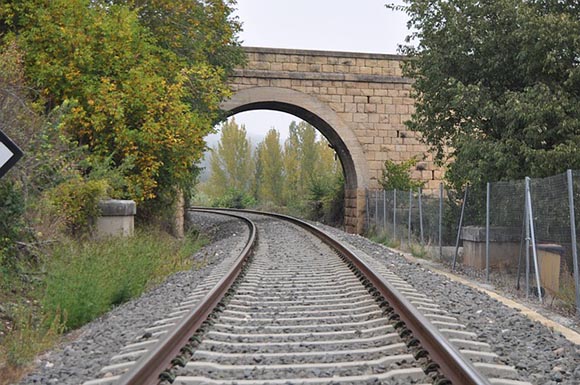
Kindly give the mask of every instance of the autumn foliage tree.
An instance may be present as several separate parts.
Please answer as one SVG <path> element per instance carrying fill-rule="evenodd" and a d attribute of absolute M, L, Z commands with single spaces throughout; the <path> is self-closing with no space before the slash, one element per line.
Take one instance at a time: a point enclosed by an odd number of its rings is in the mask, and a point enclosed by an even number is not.
<path fill-rule="evenodd" d="M 288 202 L 296 202 L 300 201 L 309 194 L 310 188 L 316 176 L 325 175 L 324 169 L 319 161 L 322 153 L 317 141 L 316 129 L 304 121 L 299 122 L 291 122 L 289 129 L 289 136 L 285 142 L 284 147 L 284 160 L 288 174 L 288 188 L 286 192 Z"/>
<path fill-rule="evenodd" d="M 239 126 L 233 118 L 232 120 L 224 122 L 220 129 L 221 135 L 219 143 L 211 150 L 210 155 L 211 176 L 208 182 L 208 187 L 211 195 L 215 197 L 223 196 L 229 190 L 234 190 L 243 193 L 250 193 L 254 169 L 251 142 L 247 137 L 247 133 L 244 126 Z"/>
<path fill-rule="evenodd" d="M 283 196 L 285 178 L 282 158 L 283 158 L 279 132 L 272 128 L 267 133 L 263 141 L 258 146 L 256 152 L 256 161 L 259 165 L 256 174 L 256 179 L 258 184 L 257 195 L 258 200 L 264 202 L 271 202 L 281 207 L 285 204 Z"/>
<path fill-rule="evenodd" d="M 229 94 L 225 81 L 229 70 L 242 61 L 236 35 L 240 26 L 231 16 L 231 2 L 225 0 L 172 2 L 168 1 L 20 0 L 3 2 L 0 6 L 0 33 L 2 48 L 14 44 L 22 49 L 26 76 L 31 86 L 38 90 L 46 112 L 59 108 L 65 112 L 59 126 L 61 131 L 89 150 L 89 163 L 107 163 L 123 172 L 125 182 L 122 190 L 116 193 L 121 197 L 134 199 L 143 206 L 163 207 L 172 200 L 176 189 L 188 190 L 193 181 L 195 165 L 202 155 L 205 146 L 203 137 L 212 130 L 213 122 L 219 117 L 219 102 Z M 90 173 L 92 168 L 88 167 L 85 172 Z"/>

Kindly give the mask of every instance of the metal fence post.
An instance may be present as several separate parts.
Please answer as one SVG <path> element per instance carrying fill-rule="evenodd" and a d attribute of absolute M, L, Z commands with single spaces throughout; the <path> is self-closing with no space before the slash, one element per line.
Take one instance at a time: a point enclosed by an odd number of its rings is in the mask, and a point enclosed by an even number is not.
<path fill-rule="evenodd" d="M 423 222 L 422 201 L 422 189 L 418 187 L 418 201 L 419 215 L 420 235 L 420 241 L 422 246 L 424 246 L 424 237 Z"/>
<path fill-rule="evenodd" d="M 378 225 L 379 221 L 379 194 L 378 190 L 375 190 L 375 229 Z"/>
<path fill-rule="evenodd" d="M 535 271 L 537 287 L 538 291 L 538 297 L 541 303 L 543 300 L 541 290 L 541 286 L 540 273 L 538 263 L 538 259 L 536 246 L 534 226 L 533 212 L 532 207 L 530 187 L 530 178 L 526 176 L 526 184 L 527 196 L 528 208 L 527 206 L 528 214 L 528 218 L 530 226 L 530 233 L 532 245 L 532 251 Z"/>
<path fill-rule="evenodd" d="M 442 227 L 443 205 L 443 184 L 441 181 L 440 185 L 439 198 L 439 221 L 438 225 L 439 229 L 438 239 L 439 243 L 439 257 L 441 261 L 442 259 Z"/>
<path fill-rule="evenodd" d="M 485 249 L 486 259 L 486 282 L 489 282 L 489 272 L 490 268 L 489 264 L 490 260 L 489 253 L 489 239 L 490 217 L 490 184 L 491 183 L 487 182 L 486 191 L 486 245 Z"/>
<path fill-rule="evenodd" d="M 369 198 L 370 200 L 369 194 L 369 190 L 367 189 L 365 189 L 365 196 L 366 212 L 367 232 L 369 231 L 370 227 L 370 221 L 369 202 Z"/>
<path fill-rule="evenodd" d="M 573 194 L 573 179 L 572 170 L 567 170 L 568 191 L 569 203 L 570 221 L 571 239 L 572 251 L 573 265 L 574 275 L 575 289 L 576 311 L 577 315 L 580 315 L 580 282 L 578 261 L 577 244 L 576 232 L 575 215 L 574 199 Z"/>
<path fill-rule="evenodd" d="M 525 255 L 526 259 L 526 299 L 530 298 L 529 297 L 530 285 L 529 279 L 530 281 L 530 257 L 529 253 L 530 249 L 530 225 L 528 207 L 528 185 L 526 179 L 525 188 L 525 203 L 524 210 L 525 232 L 525 243 L 526 251 Z"/>
<path fill-rule="evenodd" d="M 386 224 L 387 223 L 386 216 L 386 192 L 383 188 L 383 230 L 385 234 L 387 233 Z"/>
<path fill-rule="evenodd" d="M 455 250 L 453 261 L 452 270 L 455 270 L 458 253 L 462 225 L 464 214 L 465 207 L 467 202 L 468 190 L 468 186 L 466 186 L 463 199 L 458 228 L 456 241 Z"/>
<path fill-rule="evenodd" d="M 395 243 L 397 238 L 396 235 L 396 219 L 397 199 L 397 191 L 395 188 L 393 191 L 393 236 L 393 240 Z"/>
<path fill-rule="evenodd" d="M 411 244 L 411 232 L 412 212 L 412 189 L 409 189 L 409 206 L 408 225 L 408 245 L 410 248 Z"/>

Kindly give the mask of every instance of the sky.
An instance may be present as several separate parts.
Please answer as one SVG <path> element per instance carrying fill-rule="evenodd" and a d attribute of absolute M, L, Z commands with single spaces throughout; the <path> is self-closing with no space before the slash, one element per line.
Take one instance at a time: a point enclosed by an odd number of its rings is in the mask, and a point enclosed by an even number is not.
<path fill-rule="evenodd" d="M 402 44 L 407 33 L 406 24 L 408 19 L 404 13 L 390 10 L 385 7 L 386 2 L 401 4 L 402 0 L 237 0 L 235 16 L 242 22 L 243 30 L 238 37 L 244 46 L 339 51 L 396 54 L 398 44 Z M 283 140 L 287 134 L 287 128 L 292 120 L 300 120 L 294 116 L 279 112 L 259 110 L 235 114 L 236 123 L 245 125 L 250 137 L 254 143 L 260 140 L 270 128 L 275 127 L 281 134 Z M 219 133 L 206 138 L 210 146 L 219 139 Z"/>

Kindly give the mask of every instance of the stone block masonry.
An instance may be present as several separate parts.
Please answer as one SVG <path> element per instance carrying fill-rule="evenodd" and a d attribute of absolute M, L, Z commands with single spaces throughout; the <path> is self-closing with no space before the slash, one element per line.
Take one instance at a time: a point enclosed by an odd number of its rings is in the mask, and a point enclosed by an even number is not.
<path fill-rule="evenodd" d="M 396 55 L 245 47 L 247 65 L 243 68 L 236 69 L 230 82 L 234 95 L 231 101 L 224 103 L 223 108 L 231 113 L 260 109 L 272 109 L 291 113 L 315 125 L 336 149 L 345 169 L 346 189 L 350 191 L 347 200 L 347 231 L 361 232 L 364 215 L 364 207 L 361 203 L 360 190 L 378 188 L 385 159 L 398 162 L 417 157 L 421 163 L 420 170 L 412 170 L 415 178 L 424 178 L 426 194 L 437 191 L 442 173 L 416 133 L 408 131 L 404 124 L 414 112 L 414 100 L 411 96 L 412 79 L 403 77 L 401 67 L 404 57 Z"/>

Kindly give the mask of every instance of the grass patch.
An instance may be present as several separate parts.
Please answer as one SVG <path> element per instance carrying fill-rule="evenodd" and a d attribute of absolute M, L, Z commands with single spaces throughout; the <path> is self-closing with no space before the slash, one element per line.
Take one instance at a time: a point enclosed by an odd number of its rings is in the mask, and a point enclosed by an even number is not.
<path fill-rule="evenodd" d="M 3 342 L 3 352 L 5 356 L 6 363 L 8 367 L 20 367 L 24 366 L 33 360 L 37 353 L 49 348 L 55 344 L 64 330 L 63 325 L 59 317 L 50 317 L 38 315 L 36 306 L 27 307 L 19 305 L 13 310 L 12 317 L 13 321 L 9 332 Z"/>
<path fill-rule="evenodd" d="M 56 243 L 47 251 L 38 266 L 24 275 L 20 272 L 4 273 L 0 276 L 4 281 L 0 286 L 0 297 L 2 301 L 0 311 L 0 385 L 15 383 L 36 355 L 54 346 L 64 331 L 71 330 L 91 321 L 117 305 L 139 295 L 149 288 L 161 282 L 172 273 L 192 268 L 200 268 L 206 261 L 195 261 L 192 257 L 207 241 L 193 232 L 181 241 L 161 231 L 149 229 L 137 232 L 132 238 L 111 238 L 106 240 L 81 242 L 69 239 Z M 21 285 L 16 283 L 35 276 L 34 285 L 29 285 L 26 291 L 20 290 Z"/>
<path fill-rule="evenodd" d="M 573 274 L 568 271 L 565 264 L 563 264 L 564 268 L 560 275 L 560 287 L 558 292 L 553 293 L 554 299 L 557 303 L 557 306 L 561 308 L 563 312 L 570 316 L 574 316 L 576 312 L 576 300 L 575 283 L 574 279 Z"/>
<path fill-rule="evenodd" d="M 412 256 L 416 257 L 414 258 L 426 259 L 429 255 L 427 248 L 423 245 L 419 244 L 414 244 L 409 245 L 409 250 Z"/>
<path fill-rule="evenodd" d="M 387 233 L 379 231 L 370 231 L 366 236 L 368 239 L 376 243 L 379 243 L 391 248 L 396 248 L 400 247 L 400 242 L 397 241 L 392 239 Z"/>
<path fill-rule="evenodd" d="M 67 329 L 74 329 L 109 311 L 113 306 L 118 305 L 138 295 L 154 284 L 158 283 L 168 275 L 174 272 L 190 268 L 192 264 L 191 256 L 199 247 L 198 239 L 190 236 L 184 242 L 159 231 L 140 232 L 131 238 L 113 238 L 103 241 L 88 242 L 81 244 L 74 242 L 64 242 L 54 249 L 51 259 L 47 267 L 48 272 L 45 284 L 45 293 L 41 301 L 45 310 L 49 313 L 62 318 Z"/>

